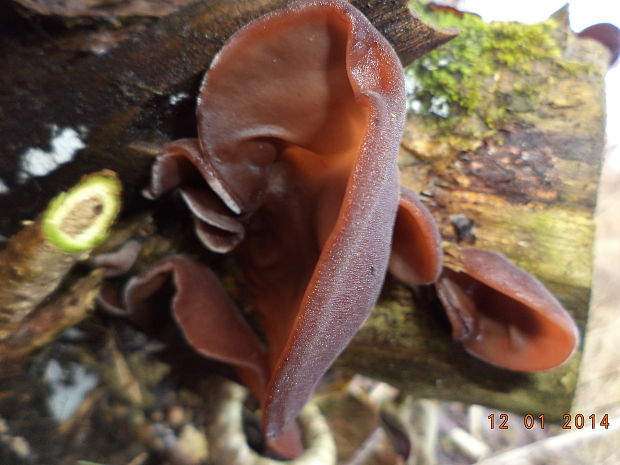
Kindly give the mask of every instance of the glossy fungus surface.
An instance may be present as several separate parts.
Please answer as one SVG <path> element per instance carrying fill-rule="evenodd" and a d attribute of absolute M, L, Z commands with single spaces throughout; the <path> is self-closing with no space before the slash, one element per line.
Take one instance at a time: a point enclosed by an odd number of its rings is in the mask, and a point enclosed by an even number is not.
<path fill-rule="evenodd" d="M 468 352 L 490 363 L 509 369 L 523 371 L 539 371 L 549 369 L 559 365 L 569 358 L 578 343 L 578 330 L 573 320 L 557 300 L 538 280 L 497 253 L 468 248 L 461 251 L 462 268 L 459 272 L 446 267 L 436 284 L 438 295 L 446 310 L 453 330 L 454 339 L 460 340 Z"/>
<path fill-rule="evenodd" d="M 389 272 L 397 279 L 411 286 L 416 286 L 433 283 L 441 272 L 442 254 L 440 236 L 437 226 L 432 216 L 419 199 L 416 193 L 406 187 L 401 187 L 400 201 L 393 233 L 392 253 L 389 264 Z"/>

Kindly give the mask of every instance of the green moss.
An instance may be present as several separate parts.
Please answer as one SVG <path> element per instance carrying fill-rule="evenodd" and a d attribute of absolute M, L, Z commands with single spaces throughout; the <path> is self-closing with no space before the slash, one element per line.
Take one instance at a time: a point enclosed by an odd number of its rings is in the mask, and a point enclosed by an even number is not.
<path fill-rule="evenodd" d="M 513 115 L 529 111 L 534 107 L 534 99 L 538 97 L 548 83 L 546 79 L 540 79 L 540 75 L 577 72 L 584 67 L 578 63 L 566 63 L 561 59 L 562 48 L 555 34 L 561 26 L 552 19 L 532 25 L 512 22 L 500 22 L 486 23 L 478 16 L 466 13 L 461 17 L 454 13 L 442 11 L 430 11 L 417 2 L 412 2 L 411 6 L 425 22 L 444 28 L 459 28 L 459 36 L 447 44 L 416 61 L 406 69 L 410 107 L 414 115 L 420 118 L 427 129 L 448 137 L 450 145 L 462 150 L 467 149 L 469 141 L 488 137 L 509 120 Z M 548 72 L 541 73 L 541 63 L 550 68 Z"/>

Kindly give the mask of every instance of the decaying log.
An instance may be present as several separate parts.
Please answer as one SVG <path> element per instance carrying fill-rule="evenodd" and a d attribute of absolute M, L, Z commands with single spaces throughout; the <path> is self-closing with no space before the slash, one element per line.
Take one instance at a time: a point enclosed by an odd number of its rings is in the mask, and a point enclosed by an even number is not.
<path fill-rule="evenodd" d="M 95 300 L 99 292 L 103 279 L 104 269 L 93 270 L 89 275 L 77 278 L 74 282 L 61 292 L 57 293 L 46 303 L 40 306 L 37 310 L 20 322 L 20 324 L 10 336 L 0 341 L 0 367 L 7 361 L 24 359 L 29 354 L 51 342 L 63 331 L 74 326 L 84 320 L 95 307 Z"/>
<path fill-rule="evenodd" d="M 565 23 L 559 23 L 558 43 L 563 56 L 536 62 L 528 76 L 516 74 L 505 66 L 497 71 L 496 88 L 505 84 L 507 96 L 517 81 L 526 87 L 534 81 L 545 81 L 520 109 L 468 147 L 452 143 L 413 115 L 408 124 L 400 161 L 403 184 L 420 192 L 440 224 L 446 243 L 464 243 L 502 252 L 548 285 L 575 317 L 584 334 L 590 290 L 593 213 L 602 152 L 604 120 L 603 92 L 606 51 L 593 41 L 575 41 Z M 194 4 L 137 35 L 102 56 L 94 56 L 48 68 L 30 63 L 1 77 L 0 112 L 0 178 L 7 191 L 0 196 L 0 234 L 11 235 L 22 220 L 32 218 L 49 198 L 86 172 L 106 167 L 118 172 L 126 187 L 127 205 L 135 205 L 155 150 L 168 140 L 194 135 L 194 99 L 199 78 L 227 37 L 248 20 L 289 1 L 281 0 L 233 1 L 216 0 Z M 568 365 L 548 373 L 525 375 L 500 370 L 476 360 L 451 341 L 449 328 L 431 289 L 411 290 L 388 279 L 381 301 L 336 367 L 380 378 L 420 396 L 478 402 L 521 412 L 544 413 L 553 420 L 569 410 L 579 362 L 578 353 Z M 404 63 L 416 58 L 407 50 L 421 36 L 430 43 L 447 41 L 453 36 L 403 19 L 403 1 L 355 1 L 371 18 L 376 26 L 392 40 Z M 58 168 L 43 175 L 28 162 L 30 155 L 58 151 L 59 140 L 70 140 L 71 154 L 57 162 Z M 582 64 L 556 77 L 558 62 Z"/>
<path fill-rule="evenodd" d="M 442 136 L 441 131 L 424 125 L 420 116 L 411 116 L 405 132 L 400 162 L 403 183 L 422 193 L 440 226 L 446 244 L 464 244 L 501 252 L 545 283 L 573 315 L 585 336 L 591 286 L 596 195 L 604 148 L 604 78 L 609 54 L 597 43 L 575 39 L 567 27 L 565 10 L 556 17 L 557 29 L 552 34 L 563 52 L 557 60 L 545 60 L 532 63 L 530 72 L 521 75 L 508 67 L 498 68 L 483 99 L 497 99 L 498 89 L 532 89 L 528 105 L 515 101 L 505 103 L 509 115 L 492 131 L 492 136 L 464 142 L 461 137 Z M 447 321 L 430 290 L 421 290 L 417 297 L 411 290 L 388 280 L 383 297 L 365 325 L 337 363 L 340 367 L 378 377 L 421 397 L 449 399 L 488 405 L 517 412 L 546 414 L 547 418 L 557 420 L 570 411 L 580 362 L 580 352 L 559 369 L 530 375 L 498 369 L 470 357 L 456 343 L 449 340 Z M 558 73 L 557 64 L 579 63 L 584 66 Z"/>

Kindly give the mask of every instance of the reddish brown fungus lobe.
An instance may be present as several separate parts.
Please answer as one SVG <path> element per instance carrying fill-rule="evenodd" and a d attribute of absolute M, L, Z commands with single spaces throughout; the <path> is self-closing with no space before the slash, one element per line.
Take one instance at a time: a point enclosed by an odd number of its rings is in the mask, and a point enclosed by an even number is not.
<path fill-rule="evenodd" d="M 591 26 L 578 33 L 578 37 L 583 38 L 590 38 L 595 40 L 607 47 L 610 53 L 610 66 L 614 64 L 617 61 L 620 54 L 620 29 L 614 25 L 609 23 L 600 23 Z"/>
<path fill-rule="evenodd" d="M 441 270 L 442 260 L 442 254 L 439 231 L 430 213 L 419 199 L 416 193 L 402 186 L 399 207 L 393 233 L 392 253 L 389 265 L 389 270 L 392 275 L 401 281 L 411 286 L 416 286 L 433 283 L 437 278 Z"/>
<path fill-rule="evenodd" d="M 445 268 L 436 285 L 438 295 L 445 308 L 452 326 L 454 339 L 460 340 L 468 352 L 492 364 L 518 371 L 542 371 L 559 365 L 570 357 L 578 343 L 578 331 L 574 321 L 553 295 L 535 278 L 496 253 L 477 249 L 461 249 L 462 271 Z"/>
<path fill-rule="evenodd" d="M 146 327 L 152 324 L 154 308 L 168 305 L 169 301 L 166 295 L 161 295 L 160 291 L 167 280 L 171 281 L 175 289 L 171 304 L 173 318 L 183 330 L 184 337 L 193 348 L 201 354 L 235 366 L 241 379 L 256 397 L 262 397 L 265 383 L 265 373 L 266 355 L 264 346 L 250 327 L 237 310 L 216 275 L 209 268 L 186 256 L 172 256 L 162 260 L 146 271 L 131 279 L 125 288 L 123 299 L 134 320 Z"/>

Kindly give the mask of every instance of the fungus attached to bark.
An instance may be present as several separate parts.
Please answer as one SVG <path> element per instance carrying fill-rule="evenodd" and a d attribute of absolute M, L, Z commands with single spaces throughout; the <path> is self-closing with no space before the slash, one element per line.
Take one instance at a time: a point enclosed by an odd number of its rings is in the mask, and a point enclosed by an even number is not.
<path fill-rule="evenodd" d="M 415 192 L 402 186 L 398 212 L 393 233 L 392 253 L 389 265 L 389 272 L 397 279 L 411 286 L 416 286 L 433 283 L 437 278 L 441 270 L 442 260 L 442 255 L 439 231 L 431 214 L 421 202 Z"/>
<path fill-rule="evenodd" d="M 485 361 L 509 369 L 530 372 L 550 369 L 561 364 L 569 358 L 578 343 L 578 330 L 573 320 L 559 302 L 538 280 L 497 253 L 469 248 L 460 250 L 461 262 L 457 270 L 446 267 L 436 283 L 437 292 L 451 322 L 454 339 L 461 341 L 468 352 Z"/>
<path fill-rule="evenodd" d="M 138 323 L 148 327 L 153 319 L 153 311 L 162 305 L 167 306 L 171 301 L 162 297 L 161 291 L 167 281 L 172 281 L 174 290 L 171 303 L 174 320 L 182 328 L 184 337 L 194 350 L 204 355 L 235 366 L 240 378 L 257 398 L 262 398 L 265 383 L 266 369 L 266 353 L 263 345 L 256 335 L 234 306 L 216 275 L 207 267 L 188 257 L 176 255 L 163 259 L 147 270 L 131 279 L 124 290 L 123 301 L 126 309 Z"/>
<path fill-rule="evenodd" d="M 612 24 L 608 23 L 601 23 L 590 26 L 577 34 L 579 38 L 591 38 L 603 44 L 610 51 L 610 66 L 616 62 L 620 54 L 620 29 Z"/>
<path fill-rule="evenodd" d="M 194 216 L 198 236 L 207 247 L 216 252 L 234 251 L 244 273 L 248 299 L 258 314 L 267 344 L 267 380 L 262 394 L 263 425 L 267 438 L 277 437 L 293 421 L 328 367 L 351 339 L 376 302 L 386 274 L 399 199 L 399 185 L 396 158 L 405 115 L 404 79 L 400 62 L 390 45 L 358 10 L 343 0 L 301 1 L 257 19 L 233 35 L 212 62 L 201 86 L 197 109 L 198 139 L 186 139 L 171 143 L 158 158 L 147 194 L 154 199 L 176 187 Z M 420 261 L 420 269 L 410 265 L 407 271 L 411 283 L 432 282 L 440 265 L 438 241 L 431 217 L 411 194 L 405 193 L 400 205 L 397 256 Z M 176 317 L 185 334 L 194 330 L 177 314 L 203 310 L 184 310 L 176 297 Z M 399 232 L 421 232 L 422 238 L 408 245 Z"/>

